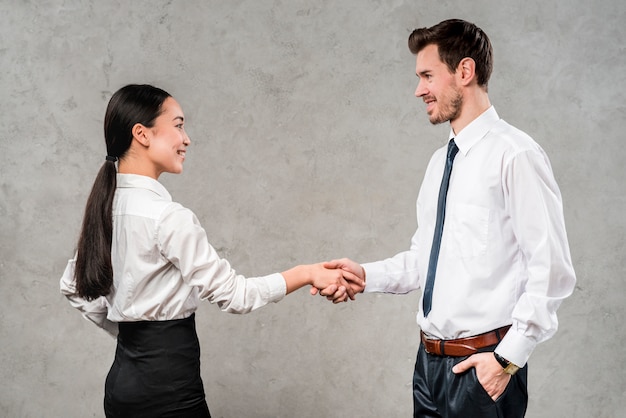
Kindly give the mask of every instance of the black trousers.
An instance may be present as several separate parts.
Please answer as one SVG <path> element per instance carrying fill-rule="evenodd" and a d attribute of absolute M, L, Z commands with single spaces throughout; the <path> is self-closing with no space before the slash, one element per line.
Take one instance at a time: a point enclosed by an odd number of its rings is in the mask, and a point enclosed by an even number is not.
<path fill-rule="evenodd" d="M 437 356 L 426 352 L 420 343 L 415 367 L 413 381 L 414 418 L 519 418 L 524 417 L 526 411 L 528 399 L 527 388 L 527 365 L 512 376 L 506 390 L 497 400 L 493 401 L 477 379 L 476 371 L 473 367 L 464 373 L 457 375 L 452 372 L 452 367 L 468 357 Z M 491 346 L 478 351 L 493 351 L 496 346 Z"/>
<path fill-rule="evenodd" d="M 195 418 L 210 418 L 200 373 L 200 350 L 195 325 L 195 313 L 191 317 L 180 320 L 131 322 L 119 323 L 119 332 L 115 358 L 106 380 L 104 405 L 105 413 L 108 418 L 154 418 L 158 417 Z"/>

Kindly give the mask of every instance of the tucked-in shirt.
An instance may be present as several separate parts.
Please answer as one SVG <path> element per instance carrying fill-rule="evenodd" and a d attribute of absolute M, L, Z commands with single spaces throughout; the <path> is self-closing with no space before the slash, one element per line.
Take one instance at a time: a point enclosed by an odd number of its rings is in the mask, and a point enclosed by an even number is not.
<path fill-rule="evenodd" d="M 575 278 L 564 224 L 561 194 L 554 178 L 549 159 L 541 147 L 526 134 L 500 119 L 492 106 L 455 136 L 450 133 L 459 149 L 453 164 L 447 198 L 445 220 L 433 292 L 432 309 L 428 316 L 424 317 L 421 297 L 416 322 L 429 337 L 441 339 L 456 339 L 475 335 L 511 324 L 509 332 L 496 348 L 496 352 L 519 367 L 525 365 L 533 349 L 556 332 L 558 324 L 556 312 L 560 304 L 574 290 Z M 425 286 L 437 212 L 438 195 L 445 164 L 447 145 L 436 151 L 429 162 L 417 200 L 417 230 L 412 238 L 410 249 L 386 260 L 364 264 L 367 280 L 365 292 L 407 293 Z"/>
<path fill-rule="evenodd" d="M 265 305 L 282 299 L 286 293 L 286 284 L 282 275 L 277 273 L 262 277 L 246 278 L 236 273 L 227 260 L 220 258 L 209 242 L 205 231 L 192 211 L 175 202 L 162 184 L 152 178 L 130 174 L 118 174 L 113 207 L 113 236 L 111 254 L 113 273 L 113 286 L 109 294 L 92 301 L 86 301 L 77 295 L 74 275 L 75 257 L 69 261 L 60 282 L 61 291 L 84 316 L 113 335 L 117 335 L 117 323 L 125 321 L 164 320 L 188 318 L 196 309 L 200 300 L 207 300 L 218 305 L 222 311 L 233 313 L 245 313 Z"/>

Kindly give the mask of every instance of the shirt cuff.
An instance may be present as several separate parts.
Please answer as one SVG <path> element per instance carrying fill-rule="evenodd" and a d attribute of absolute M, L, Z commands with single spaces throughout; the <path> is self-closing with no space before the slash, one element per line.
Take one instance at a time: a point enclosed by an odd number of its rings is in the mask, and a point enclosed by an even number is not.
<path fill-rule="evenodd" d="M 507 360 L 519 367 L 524 367 L 537 344 L 535 340 L 533 339 L 518 333 L 512 328 L 511 328 L 496 348 L 495 352 Z"/>
<path fill-rule="evenodd" d="M 363 292 L 370 293 L 376 292 L 378 293 L 401 294 L 406 294 L 419 288 L 418 275 L 416 270 L 407 266 L 407 261 L 404 259 L 389 259 L 381 261 L 361 264 L 366 274 L 366 286 Z"/>
<path fill-rule="evenodd" d="M 385 292 L 386 284 L 384 279 L 386 271 L 384 266 L 380 263 L 376 262 L 372 262 L 370 263 L 365 263 L 361 265 L 365 273 L 366 281 L 366 285 L 363 291 L 364 293 Z"/>
<path fill-rule="evenodd" d="M 286 294 L 287 289 L 285 280 L 281 273 L 275 273 L 265 277 L 268 288 L 268 303 L 271 302 L 276 303 L 283 299 Z"/>

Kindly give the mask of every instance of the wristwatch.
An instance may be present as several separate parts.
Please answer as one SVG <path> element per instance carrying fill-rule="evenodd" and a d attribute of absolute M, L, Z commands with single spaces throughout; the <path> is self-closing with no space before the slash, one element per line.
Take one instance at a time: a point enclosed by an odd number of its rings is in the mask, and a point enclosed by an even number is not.
<path fill-rule="evenodd" d="M 505 373 L 509 374 L 510 375 L 514 375 L 520 368 L 520 367 L 507 360 L 498 354 L 494 351 L 494 357 L 503 368 Z"/>

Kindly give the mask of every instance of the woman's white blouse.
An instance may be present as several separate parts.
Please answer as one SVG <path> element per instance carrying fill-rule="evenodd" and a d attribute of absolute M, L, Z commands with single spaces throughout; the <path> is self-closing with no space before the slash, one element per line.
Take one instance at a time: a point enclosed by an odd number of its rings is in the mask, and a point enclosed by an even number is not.
<path fill-rule="evenodd" d="M 205 231 L 192 211 L 173 201 L 164 186 L 152 178 L 130 174 L 118 174 L 113 209 L 112 263 L 114 275 L 114 284 L 109 295 L 88 302 L 77 295 L 74 275 L 75 257 L 69 261 L 60 282 L 61 293 L 87 318 L 113 335 L 117 335 L 117 323 L 125 321 L 160 320 L 182 319 L 191 315 L 196 309 L 200 300 L 207 300 L 218 305 L 222 311 L 233 313 L 246 313 L 272 302 L 280 301 L 286 295 L 286 284 L 281 274 L 277 273 L 262 277 L 248 278 L 236 274 L 227 260 L 220 258 L 208 241 Z"/>

